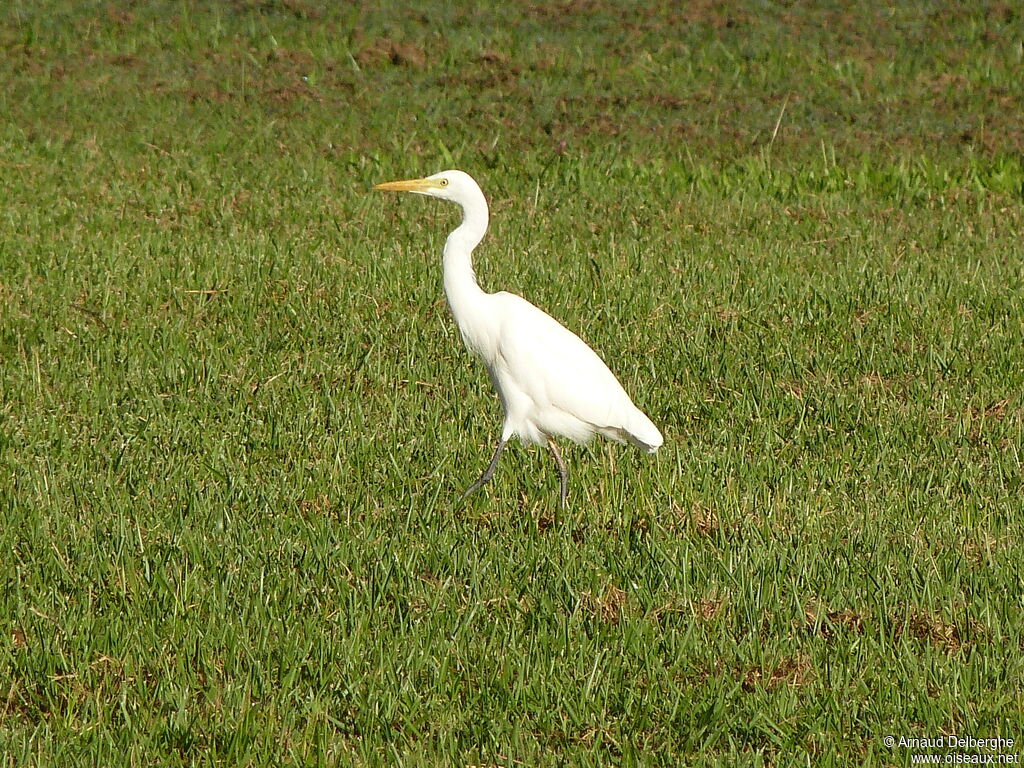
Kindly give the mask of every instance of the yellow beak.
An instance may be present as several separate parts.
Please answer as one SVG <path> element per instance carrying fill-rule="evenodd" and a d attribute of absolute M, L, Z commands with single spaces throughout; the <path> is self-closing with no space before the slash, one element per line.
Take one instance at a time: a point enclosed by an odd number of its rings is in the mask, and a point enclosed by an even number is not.
<path fill-rule="evenodd" d="M 390 191 L 403 191 L 425 193 L 432 189 L 440 188 L 441 186 L 438 181 L 425 178 L 417 179 L 404 180 L 381 183 L 374 186 L 373 190 Z"/>

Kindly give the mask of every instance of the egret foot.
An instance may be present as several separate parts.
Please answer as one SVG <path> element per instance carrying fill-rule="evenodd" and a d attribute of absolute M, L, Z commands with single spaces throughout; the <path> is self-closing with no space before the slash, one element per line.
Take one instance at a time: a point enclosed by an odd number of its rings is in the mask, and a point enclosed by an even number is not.
<path fill-rule="evenodd" d="M 492 479 L 501 455 L 506 445 L 506 440 L 500 440 L 488 466 L 482 474 L 463 494 L 461 498 L 464 499 L 478 490 Z"/>
<path fill-rule="evenodd" d="M 553 439 L 548 437 L 548 445 L 554 458 L 560 477 L 560 509 L 565 510 L 567 506 L 568 474 L 567 468 Z"/>

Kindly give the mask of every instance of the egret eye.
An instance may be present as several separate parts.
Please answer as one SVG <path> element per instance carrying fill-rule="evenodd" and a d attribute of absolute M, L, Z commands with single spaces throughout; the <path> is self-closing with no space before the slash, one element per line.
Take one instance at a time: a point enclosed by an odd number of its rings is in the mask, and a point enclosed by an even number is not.
<path fill-rule="evenodd" d="M 443 187 L 444 187 L 448 186 L 449 182 L 448 178 L 443 178 L 439 180 L 439 185 Z"/>

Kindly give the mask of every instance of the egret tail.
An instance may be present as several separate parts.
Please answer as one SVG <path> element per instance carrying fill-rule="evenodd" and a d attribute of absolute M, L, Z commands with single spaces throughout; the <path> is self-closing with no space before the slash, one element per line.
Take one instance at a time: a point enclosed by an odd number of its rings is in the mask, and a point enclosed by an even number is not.
<path fill-rule="evenodd" d="M 637 409 L 624 429 L 626 439 L 637 448 L 649 453 L 654 453 L 663 443 L 663 438 L 659 430 L 643 412 Z"/>

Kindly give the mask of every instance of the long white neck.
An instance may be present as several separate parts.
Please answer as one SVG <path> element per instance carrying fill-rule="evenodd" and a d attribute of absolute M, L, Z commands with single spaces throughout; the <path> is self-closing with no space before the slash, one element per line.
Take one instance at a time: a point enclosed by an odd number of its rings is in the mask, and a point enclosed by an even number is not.
<path fill-rule="evenodd" d="M 472 263 L 472 252 L 482 239 L 488 227 L 488 207 L 484 195 L 480 192 L 465 201 L 461 201 L 464 215 L 462 223 L 448 237 L 444 248 L 443 269 L 444 290 L 452 313 L 467 346 L 470 350 L 486 355 L 486 335 L 480 332 L 490 324 L 485 305 L 487 294 L 477 284 Z"/>

